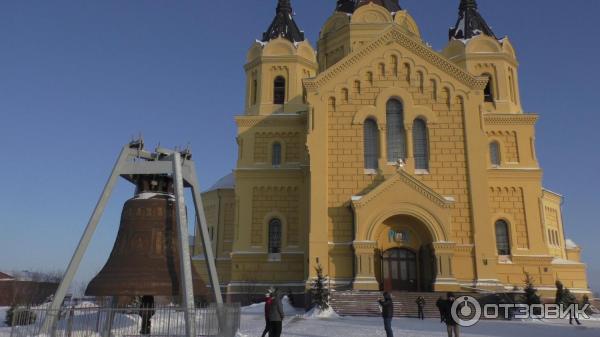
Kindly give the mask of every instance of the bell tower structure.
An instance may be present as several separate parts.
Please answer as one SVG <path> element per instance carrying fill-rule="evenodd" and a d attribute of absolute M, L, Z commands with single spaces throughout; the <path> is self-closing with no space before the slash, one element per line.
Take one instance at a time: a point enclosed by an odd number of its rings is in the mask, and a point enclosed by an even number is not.
<path fill-rule="evenodd" d="M 487 77 L 489 81 L 484 91 L 484 100 L 483 111 L 487 113 L 514 114 L 523 113 L 521 104 L 518 80 L 518 64 L 515 50 L 508 37 L 498 39 L 479 11 L 476 0 L 461 0 L 459 7 L 459 17 L 454 27 L 450 29 L 449 34 L 450 41 L 442 54 L 474 75 Z"/>
<path fill-rule="evenodd" d="M 262 34 L 262 39 L 255 42 L 247 53 L 247 62 L 245 66 L 247 80 L 246 99 L 246 113 L 250 115 L 267 115 L 275 113 L 292 113 L 306 110 L 307 106 L 304 97 L 302 79 L 315 76 L 317 67 L 315 51 L 306 40 L 303 32 L 298 26 L 293 17 L 293 11 L 290 0 L 279 0 L 276 10 L 276 15 L 267 30 Z"/>

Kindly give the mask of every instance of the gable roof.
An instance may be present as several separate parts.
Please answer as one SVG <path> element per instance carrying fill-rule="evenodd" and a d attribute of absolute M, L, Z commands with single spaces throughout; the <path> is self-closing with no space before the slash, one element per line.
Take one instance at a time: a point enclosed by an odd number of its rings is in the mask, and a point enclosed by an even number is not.
<path fill-rule="evenodd" d="M 443 208 L 449 208 L 455 201 L 446 198 L 438 193 L 422 182 L 412 176 L 400 168 L 393 176 L 389 178 L 369 192 L 353 200 L 353 205 L 356 207 L 360 207 L 364 206 L 392 187 L 399 183 L 402 183 L 408 186 L 434 203 Z"/>
<path fill-rule="evenodd" d="M 482 90 L 487 86 L 488 79 L 484 77 L 477 77 L 472 75 L 468 72 L 425 45 L 422 41 L 418 40 L 404 32 L 400 27 L 394 25 L 387 29 L 376 39 L 366 44 L 362 47 L 352 52 L 343 59 L 320 74 L 316 77 L 312 78 L 304 79 L 304 84 L 308 92 L 314 92 L 332 80 L 338 75 L 347 71 L 347 69 L 372 53 L 377 49 L 390 43 L 395 42 L 416 54 L 420 57 L 465 85 L 472 89 Z"/>
<path fill-rule="evenodd" d="M 2 272 L 0 272 L 0 280 L 14 280 L 14 276 L 13 278 L 12 276 Z"/>

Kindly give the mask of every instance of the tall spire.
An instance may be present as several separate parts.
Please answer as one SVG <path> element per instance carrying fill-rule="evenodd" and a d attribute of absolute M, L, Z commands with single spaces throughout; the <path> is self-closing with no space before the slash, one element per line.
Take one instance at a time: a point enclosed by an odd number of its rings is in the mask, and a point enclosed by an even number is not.
<path fill-rule="evenodd" d="M 353 13 L 356 7 L 356 0 L 337 0 L 336 11 L 339 12 L 349 13 Z"/>
<path fill-rule="evenodd" d="M 357 6 L 356 4 L 356 8 L 372 3 L 379 5 L 387 9 L 391 12 L 397 12 L 402 10 L 399 4 L 399 0 L 359 0 Z"/>
<path fill-rule="evenodd" d="M 480 14 L 478 10 L 478 6 L 476 0 L 461 0 L 459 8 L 459 17 L 455 26 L 450 29 L 449 36 L 450 40 L 455 39 L 470 39 L 478 35 L 483 34 L 497 39 L 492 30 Z"/>
<path fill-rule="evenodd" d="M 293 18 L 293 11 L 290 0 L 278 0 L 278 4 L 276 10 L 276 16 L 267 30 L 263 35 L 262 41 L 267 42 L 273 39 L 280 37 L 286 38 L 293 43 L 304 41 L 304 32 L 299 29 Z"/>

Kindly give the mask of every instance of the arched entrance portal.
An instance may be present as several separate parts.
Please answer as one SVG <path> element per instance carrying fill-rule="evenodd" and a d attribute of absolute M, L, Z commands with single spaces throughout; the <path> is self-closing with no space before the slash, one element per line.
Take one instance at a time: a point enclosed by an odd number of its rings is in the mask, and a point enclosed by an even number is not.
<path fill-rule="evenodd" d="M 417 254 L 410 249 L 395 248 L 385 251 L 382 258 L 382 264 L 383 288 L 387 291 L 415 291 L 419 290 Z"/>
<path fill-rule="evenodd" d="M 395 215 L 382 222 L 375 233 L 376 251 L 375 274 L 380 290 L 391 291 L 405 291 L 409 292 L 424 291 L 433 291 L 433 282 L 436 278 L 435 255 L 432 248 L 433 236 L 425 224 L 417 218 L 407 215 Z"/>

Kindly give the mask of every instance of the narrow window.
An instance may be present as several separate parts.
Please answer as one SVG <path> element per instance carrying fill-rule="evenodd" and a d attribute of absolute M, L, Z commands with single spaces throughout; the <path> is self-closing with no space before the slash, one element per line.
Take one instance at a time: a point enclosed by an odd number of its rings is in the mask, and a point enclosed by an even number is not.
<path fill-rule="evenodd" d="M 437 82 L 435 80 L 431 80 L 431 89 L 432 87 L 431 98 L 435 101 L 437 101 Z"/>
<path fill-rule="evenodd" d="M 332 112 L 336 111 L 336 101 L 335 97 L 330 97 L 329 100 L 329 111 L 333 111 Z"/>
<path fill-rule="evenodd" d="M 257 102 L 257 81 L 258 80 L 254 79 L 252 85 L 252 105 L 255 105 Z"/>
<path fill-rule="evenodd" d="M 411 81 L 411 72 L 410 65 L 407 63 L 404 64 L 404 65 L 406 80 L 409 84 Z"/>
<path fill-rule="evenodd" d="M 429 152 L 428 137 L 427 126 L 426 122 L 422 119 L 419 118 L 414 121 L 413 126 L 413 143 L 414 147 L 415 169 L 422 170 L 429 170 Z"/>
<path fill-rule="evenodd" d="M 354 93 L 356 94 L 360 94 L 361 92 L 361 82 L 357 80 L 357 81 L 354 82 Z"/>
<path fill-rule="evenodd" d="M 511 254 L 510 250 L 510 246 L 508 226 L 507 222 L 503 220 L 498 220 L 495 225 L 496 236 L 496 240 L 498 255 L 509 255 Z"/>
<path fill-rule="evenodd" d="M 269 246 L 268 248 L 269 254 L 277 254 L 281 253 L 281 245 L 282 229 L 281 220 L 274 218 L 269 223 Z"/>
<path fill-rule="evenodd" d="M 387 150 L 388 162 L 395 162 L 400 159 L 405 160 L 406 156 L 406 138 L 404 126 L 403 106 L 401 102 L 395 99 L 392 99 L 388 101 L 386 109 L 387 125 L 387 140 L 388 148 Z"/>
<path fill-rule="evenodd" d="M 371 72 L 367 72 L 367 81 L 369 85 L 372 85 L 373 83 L 373 73 Z"/>
<path fill-rule="evenodd" d="M 496 141 L 491 142 L 489 146 L 491 165 L 494 167 L 500 167 L 501 165 L 500 144 Z"/>
<path fill-rule="evenodd" d="M 286 81 L 284 77 L 280 76 L 278 76 L 274 81 L 274 104 L 276 104 L 280 105 L 285 103 L 286 89 Z"/>
<path fill-rule="evenodd" d="M 349 94 L 348 89 L 344 88 L 343 90 L 342 88 L 342 104 L 347 104 L 349 100 Z"/>
<path fill-rule="evenodd" d="M 281 157 L 282 148 L 281 143 L 277 142 L 275 142 L 272 146 L 272 165 L 276 167 L 281 165 Z"/>
<path fill-rule="evenodd" d="M 392 54 L 391 60 L 392 72 L 394 77 L 397 77 L 398 75 L 398 60 L 397 56 L 393 55 Z"/>
<path fill-rule="evenodd" d="M 379 134 L 377 124 L 374 120 L 369 118 L 365 121 L 364 126 L 364 159 L 365 169 L 378 169 L 379 149 Z"/>
<path fill-rule="evenodd" d="M 492 82 L 493 80 L 491 75 L 489 74 L 486 74 L 482 75 L 489 78 L 488 82 L 484 90 L 484 98 L 485 102 L 494 102 L 493 89 Z"/>
<path fill-rule="evenodd" d="M 380 63 L 379 66 L 379 73 L 381 77 L 385 77 L 385 65 L 384 63 Z"/>

